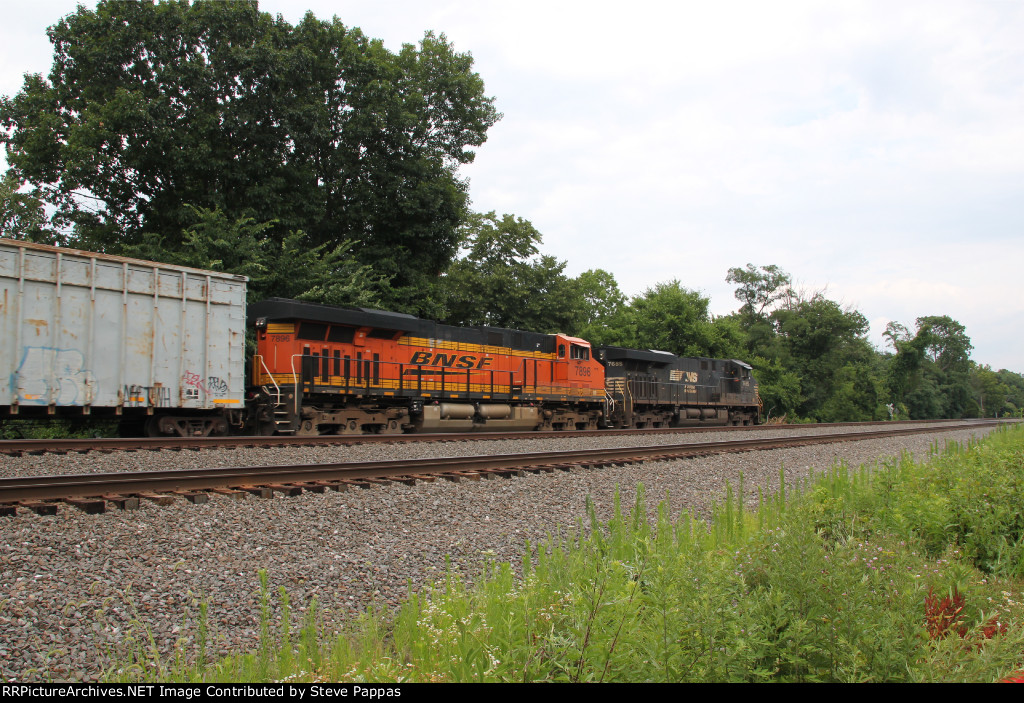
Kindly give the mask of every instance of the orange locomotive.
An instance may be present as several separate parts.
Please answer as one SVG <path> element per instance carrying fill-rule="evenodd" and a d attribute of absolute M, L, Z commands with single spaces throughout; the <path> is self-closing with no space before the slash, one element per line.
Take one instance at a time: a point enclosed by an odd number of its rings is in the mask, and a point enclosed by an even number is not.
<path fill-rule="evenodd" d="M 250 428 L 257 433 L 313 434 L 424 431 L 597 429 L 605 413 L 605 368 L 594 358 L 589 341 L 560 334 L 550 335 L 488 327 L 464 328 L 449 326 L 403 314 L 364 309 L 338 308 L 284 299 L 271 299 L 249 306 L 249 319 L 255 323 L 258 344 L 251 368 Z"/>

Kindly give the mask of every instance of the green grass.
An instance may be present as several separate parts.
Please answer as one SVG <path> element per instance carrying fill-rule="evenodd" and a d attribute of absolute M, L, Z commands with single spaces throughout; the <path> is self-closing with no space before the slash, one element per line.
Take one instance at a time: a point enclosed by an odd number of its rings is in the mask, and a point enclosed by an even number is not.
<path fill-rule="evenodd" d="M 128 653 L 114 678 L 226 681 L 832 681 L 996 681 L 1024 668 L 1024 526 L 1019 507 L 1024 504 L 1024 429 L 1015 428 L 966 445 L 935 446 L 927 462 L 916 463 L 906 456 L 879 466 L 850 469 L 842 464 L 762 499 L 756 509 L 745 510 L 730 487 L 708 522 L 687 514 L 669 516 L 665 500 L 649 515 L 642 486 L 630 511 L 616 503 L 611 521 L 599 523 L 592 505 L 574 531 L 528 547 L 518 570 L 506 563 L 492 564 L 469 585 L 454 574 L 410 597 L 397 611 L 368 613 L 337 636 L 324 636 L 312 606 L 304 623 L 294 633 L 286 592 L 279 590 L 281 624 L 271 628 L 271 588 L 261 574 L 262 628 L 257 650 L 216 662 L 205 662 L 205 617 L 196 658 L 154 663 L 154 654 L 142 647 Z"/>
<path fill-rule="evenodd" d="M 58 419 L 32 419 L 8 418 L 0 421 L 0 439 L 61 439 L 117 436 L 117 421 L 108 419 L 78 418 L 74 420 Z"/>

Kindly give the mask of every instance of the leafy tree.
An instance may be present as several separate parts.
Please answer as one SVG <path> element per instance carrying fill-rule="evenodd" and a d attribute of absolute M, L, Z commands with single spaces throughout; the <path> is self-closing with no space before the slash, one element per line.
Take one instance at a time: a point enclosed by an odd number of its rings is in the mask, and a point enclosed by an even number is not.
<path fill-rule="evenodd" d="M 943 372 L 958 371 L 967 371 L 970 364 L 970 356 L 973 346 L 963 325 L 947 316 L 929 316 L 917 318 L 918 334 L 925 342 L 924 349 L 929 360 Z"/>
<path fill-rule="evenodd" d="M 592 269 L 581 274 L 573 281 L 579 293 L 581 305 L 578 318 L 568 331 L 572 334 L 590 340 L 594 345 L 619 344 L 621 335 L 620 331 L 624 323 L 623 315 L 627 307 L 627 299 L 618 286 L 617 282 L 612 274 L 601 269 Z"/>
<path fill-rule="evenodd" d="M 980 417 L 991 417 L 995 414 L 1001 414 L 1007 410 L 1006 406 L 1010 390 L 1001 380 L 998 374 L 987 365 L 973 367 L 970 377 L 970 381 L 972 392 L 972 400 L 977 406 L 977 413 L 972 413 Z"/>
<path fill-rule="evenodd" d="M 821 419 L 827 414 L 831 417 L 857 415 L 853 419 L 871 419 L 875 401 L 866 401 L 856 410 L 840 413 L 834 408 L 836 400 L 832 400 L 831 409 L 825 409 L 829 402 L 840 390 L 848 397 L 851 391 L 842 388 L 842 383 L 853 383 L 856 374 L 864 375 L 853 385 L 866 393 L 876 387 L 876 370 L 872 363 L 874 351 L 866 337 L 868 326 L 866 318 L 857 311 L 844 309 L 837 303 L 818 293 L 806 298 L 798 298 L 772 314 L 778 329 L 779 357 L 784 366 L 799 376 L 804 399 L 798 409 L 800 415 Z"/>
<path fill-rule="evenodd" d="M 740 320 L 735 315 L 728 315 L 713 318 L 710 325 L 709 338 L 708 356 L 719 358 L 736 359 L 743 359 L 747 354 L 747 336 Z"/>
<path fill-rule="evenodd" d="M 778 301 L 786 299 L 789 294 L 790 276 L 774 265 L 764 266 L 759 270 L 749 263 L 746 268 L 730 268 L 726 280 L 739 286 L 733 295 L 744 304 L 734 316 L 741 326 L 744 336 L 745 355 L 776 360 L 781 352 L 775 322 L 766 311 Z"/>
<path fill-rule="evenodd" d="M 13 173 L 7 171 L 0 180 L 0 236 L 13 239 L 33 241 L 38 243 L 55 244 L 63 243 L 63 237 L 56 231 L 49 227 L 43 203 L 32 194 L 19 192 L 21 185 Z"/>
<path fill-rule="evenodd" d="M 55 223 L 72 223 L 81 246 L 116 253 L 156 235 L 168 251 L 182 251 L 194 207 L 222 211 L 229 220 L 272 223 L 262 234 L 281 245 L 295 232 L 304 232 L 302 246 L 329 250 L 350 240 L 353 254 L 394 286 L 385 303 L 416 308 L 416 298 L 408 293 L 429 287 L 454 256 L 467 201 L 466 186 L 456 168 L 470 160 L 499 116 L 467 54 L 456 53 L 444 37 L 428 33 L 418 46 L 407 45 L 396 54 L 336 19 L 322 22 L 309 13 L 296 27 L 259 10 L 257 2 L 146 2 L 101 0 L 95 10 L 82 7 L 49 29 L 55 59 L 49 76 L 29 75 L 18 95 L 0 101 L 1 134 L 15 178 L 34 184 L 34 195 L 55 208 Z"/>
<path fill-rule="evenodd" d="M 889 367 L 888 385 L 896 401 L 906 406 L 912 419 L 956 418 L 978 413 L 970 378 L 971 364 L 969 356 L 973 347 L 963 325 L 947 316 L 917 317 L 914 335 L 900 323 L 890 323 L 885 334 L 897 352 Z"/>
<path fill-rule="evenodd" d="M 325 244 L 310 248 L 302 232 L 288 233 L 281 242 L 267 238 L 264 233 L 275 223 L 258 223 L 246 218 L 231 221 L 223 211 L 192 208 L 193 222 L 181 234 L 182 248 L 169 252 L 157 235 L 145 234 L 141 243 L 124 248 L 127 255 L 148 259 L 161 259 L 167 263 L 239 274 L 250 278 L 247 290 L 249 303 L 273 296 L 287 297 L 340 306 L 379 306 L 380 301 L 373 294 L 383 286 L 370 268 L 359 264 L 350 254 L 344 241 L 332 247 Z"/>
<path fill-rule="evenodd" d="M 1006 412 L 1012 414 L 1019 414 L 1024 407 L 1024 374 L 1012 372 L 1001 368 L 997 373 L 997 377 L 1007 390 L 1007 395 L 1004 407 Z"/>
<path fill-rule="evenodd" d="M 801 301 L 792 307 L 777 311 L 774 315 L 787 348 L 794 357 L 805 360 L 819 359 L 837 351 L 847 351 L 854 347 L 863 347 L 857 342 L 867 333 L 868 323 L 862 314 L 854 310 L 844 310 L 838 303 L 816 294 L 809 299 Z"/>
<path fill-rule="evenodd" d="M 911 419 L 936 419 L 944 417 L 945 404 L 939 384 L 930 376 L 923 376 L 904 397 L 903 402 Z"/>
<path fill-rule="evenodd" d="M 613 274 L 601 269 L 591 269 L 577 276 L 576 283 L 586 305 L 582 321 L 586 324 L 592 324 L 604 320 L 611 319 L 620 314 L 626 305 L 626 298 L 620 290 Z"/>
<path fill-rule="evenodd" d="M 573 327 L 583 306 L 582 294 L 572 280 L 564 275 L 565 263 L 539 253 L 542 235 L 529 221 L 506 214 L 499 218 L 494 212 L 484 214 L 472 214 L 462 229 L 464 256 L 451 265 L 441 283 L 446 307 L 445 322 L 458 325 L 483 325 L 544 332 L 565 331 Z"/>
<path fill-rule="evenodd" d="M 882 419 L 880 401 L 882 381 L 880 376 L 866 371 L 871 367 L 863 364 L 847 363 L 837 371 L 830 393 L 817 413 L 817 419 L 826 422 L 852 422 L 876 419 Z"/>
<path fill-rule="evenodd" d="M 770 359 L 753 355 L 746 360 L 753 366 L 755 378 L 758 382 L 758 392 L 762 402 L 764 416 L 767 420 L 784 418 L 795 419 L 797 410 L 804 401 L 804 397 L 801 392 L 801 380 L 795 372 L 788 370 L 776 359 Z"/>
<path fill-rule="evenodd" d="M 623 318 L 623 346 L 666 351 L 682 356 L 709 356 L 717 341 L 708 312 L 709 300 L 698 292 L 684 288 L 677 279 L 664 283 L 659 283 L 633 299 Z"/>
<path fill-rule="evenodd" d="M 897 403 L 903 403 L 906 395 L 915 389 L 920 376 L 919 372 L 925 360 L 925 347 L 928 341 L 925 337 L 918 335 L 911 335 L 908 329 L 900 323 L 889 322 L 884 334 L 896 353 L 889 365 L 888 372 L 887 384 Z"/>
<path fill-rule="evenodd" d="M 758 269 L 748 263 L 745 269 L 737 268 L 730 268 L 725 281 L 738 285 L 735 296 L 743 304 L 740 311 L 743 316 L 749 319 L 764 318 L 766 308 L 784 297 L 791 282 L 790 276 L 776 265 L 763 266 Z"/>

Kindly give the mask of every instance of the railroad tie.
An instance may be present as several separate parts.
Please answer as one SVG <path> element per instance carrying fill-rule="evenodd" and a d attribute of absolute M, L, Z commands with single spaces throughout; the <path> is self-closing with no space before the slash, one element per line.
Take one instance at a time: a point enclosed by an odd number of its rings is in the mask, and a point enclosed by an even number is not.
<path fill-rule="evenodd" d="M 264 499 L 269 499 L 274 497 L 273 490 L 267 487 L 250 485 L 243 485 L 241 486 L 237 486 L 237 489 Z"/>
<path fill-rule="evenodd" d="M 224 488 L 211 488 L 208 492 L 237 500 L 244 499 L 247 493 L 243 491 Z"/>
<path fill-rule="evenodd" d="M 127 510 L 138 509 L 140 505 L 140 498 L 133 496 L 127 496 L 116 494 L 106 494 L 101 496 L 102 499 L 111 503 L 121 510 Z"/>
<path fill-rule="evenodd" d="M 328 487 L 327 485 L 321 482 L 297 482 L 295 485 L 306 491 L 321 494 L 325 493 Z"/>
<path fill-rule="evenodd" d="M 509 469 L 492 469 L 488 470 L 490 474 L 505 478 L 522 477 L 526 473 L 523 469 L 511 468 Z"/>
<path fill-rule="evenodd" d="M 50 516 L 57 514 L 58 507 L 57 503 L 43 502 L 37 502 L 27 501 L 25 502 L 19 502 L 18 505 L 29 509 L 39 515 Z"/>
<path fill-rule="evenodd" d="M 88 514 L 101 514 L 106 512 L 106 501 L 101 498 L 65 498 L 63 501 L 77 508 Z"/>
<path fill-rule="evenodd" d="M 361 479 L 361 480 L 374 485 L 381 487 L 388 486 L 392 483 L 390 479 L 368 478 Z"/>
<path fill-rule="evenodd" d="M 303 491 L 302 487 L 294 484 L 266 484 L 266 487 L 273 491 L 277 491 L 291 497 L 300 495 Z"/>
<path fill-rule="evenodd" d="M 174 504 L 174 499 L 171 495 L 160 493 L 141 492 L 137 494 L 138 497 L 155 503 L 161 506 L 168 506 Z"/>
<path fill-rule="evenodd" d="M 208 493 L 188 491 L 173 491 L 172 494 L 182 497 L 194 504 L 204 504 L 208 502 L 209 498 Z"/>
<path fill-rule="evenodd" d="M 364 489 L 370 489 L 374 484 L 367 480 L 342 479 L 338 482 L 348 487 L 356 487 Z"/>

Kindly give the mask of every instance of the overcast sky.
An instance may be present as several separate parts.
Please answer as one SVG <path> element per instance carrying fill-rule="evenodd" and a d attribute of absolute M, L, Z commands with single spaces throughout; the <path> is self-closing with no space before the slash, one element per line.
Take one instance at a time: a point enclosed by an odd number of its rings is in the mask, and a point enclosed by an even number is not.
<path fill-rule="evenodd" d="M 894 319 L 912 328 L 917 316 L 948 315 L 966 325 L 978 363 L 1024 371 L 1024 2 L 924 2 L 567 2 L 263 0 L 261 8 L 296 23 L 307 8 L 320 18 L 336 16 L 396 50 L 433 29 L 476 58 L 475 66 L 504 117 L 491 131 L 474 164 L 465 168 L 474 210 L 513 214 L 531 221 L 544 235 L 543 251 L 567 262 L 570 275 L 600 267 L 614 274 L 624 292 L 633 295 L 673 277 L 710 297 L 713 314 L 727 314 L 739 306 L 725 277 L 730 266 L 777 264 L 798 284 L 860 310 L 871 323 L 871 340 L 880 347 L 886 323 Z M 17 92 L 25 72 L 48 72 L 53 57 L 44 29 L 75 8 L 76 2 L 39 0 L 6 5 L 0 36 L 0 94 Z"/>

